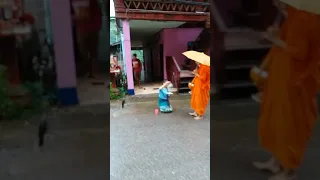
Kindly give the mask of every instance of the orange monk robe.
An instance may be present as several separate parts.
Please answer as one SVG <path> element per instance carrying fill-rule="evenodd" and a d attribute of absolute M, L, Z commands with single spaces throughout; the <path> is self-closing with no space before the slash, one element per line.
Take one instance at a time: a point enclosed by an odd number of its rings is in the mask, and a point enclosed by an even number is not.
<path fill-rule="evenodd" d="M 287 47 L 285 49 L 278 47 L 277 53 L 269 65 L 269 75 L 265 84 L 261 107 L 261 112 L 259 120 L 259 133 L 261 145 L 273 155 L 286 169 L 296 169 L 300 165 L 304 155 L 309 138 L 310 139 L 311 133 L 317 119 L 317 84 L 316 77 L 318 73 L 316 68 L 319 61 L 320 30 L 319 25 L 320 21 L 316 15 L 298 10 L 288 6 L 288 16 L 283 25 L 285 35 L 282 40 L 286 41 Z"/>
<path fill-rule="evenodd" d="M 210 95 L 210 67 L 205 65 L 200 64 L 198 69 L 197 71 L 199 76 L 196 76 L 193 81 L 194 85 L 192 92 L 191 99 L 191 108 L 195 110 L 195 111 L 198 115 L 203 116 L 205 112 L 206 107 L 209 101 Z"/>
<path fill-rule="evenodd" d="M 277 60 L 277 56 L 282 50 L 278 45 L 274 45 L 269 51 L 267 55 L 263 60 L 259 68 L 264 71 L 267 72 L 269 71 L 270 64 L 271 64 L 273 60 Z M 264 83 L 265 85 L 265 79 L 267 79 L 260 76 L 262 75 L 257 75 L 261 77 L 252 77 L 253 80 L 259 90 L 259 91 L 263 91 Z M 282 40 L 285 38 L 286 34 L 286 29 L 285 25 L 281 25 L 279 29 L 278 37 L 276 38 L 280 38 Z M 255 74 L 249 74 L 252 76 L 258 76 Z"/>
<path fill-rule="evenodd" d="M 194 85 L 194 81 L 197 77 L 196 75 L 190 83 Z M 193 71 L 196 71 L 194 72 L 198 74 L 198 67 Z M 191 85 L 191 87 L 188 85 L 192 93 L 193 88 Z"/>

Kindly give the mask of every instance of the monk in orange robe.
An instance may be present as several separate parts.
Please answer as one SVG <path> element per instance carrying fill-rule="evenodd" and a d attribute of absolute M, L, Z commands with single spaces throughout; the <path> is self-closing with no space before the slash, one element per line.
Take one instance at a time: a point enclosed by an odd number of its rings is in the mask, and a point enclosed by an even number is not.
<path fill-rule="evenodd" d="M 268 180 L 291 180 L 296 178 L 296 170 L 300 165 L 303 159 L 304 154 L 318 115 L 317 112 L 317 81 L 320 48 L 320 23 L 319 18 L 315 14 L 299 10 L 287 5 L 287 18 L 283 24 L 281 38 L 286 43 L 286 47 L 276 47 L 277 53 L 269 65 L 269 75 L 266 81 L 264 89 L 264 94 L 262 98 L 261 111 L 259 121 L 259 135 L 261 145 L 273 156 L 268 162 L 254 162 L 254 166 L 260 169 L 272 171 L 275 175 L 271 176 Z"/>
<path fill-rule="evenodd" d="M 252 80 L 253 80 L 257 87 L 259 91 L 257 94 L 252 94 L 252 99 L 260 103 L 263 95 L 263 87 L 266 79 L 268 75 L 269 65 L 271 64 L 272 60 L 276 59 L 279 50 L 282 50 L 277 46 L 273 46 L 269 51 L 267 55 L 262 62 L 262 63 L 259 68 L 255 67 L 252 68 L 250 74 Z M 280 40 L 284 38 L 284 32 L 282 32 L 286 29 L 281 25 L 287 16 L 287 10 L 286 5 L 282 3 L 277 0 L 274 0 L 273 5 L 278 8 L 278 13 L 272 26 L 269 27 L 264 35 L 269 35 L 264 37 L 270 40 L 268 36 L 275 37 L 275 39 L 279 38 Z"/>
<path fill-rule="evenodd" d="M 194 120 L 198 120 L 202 119 L 205 112 L 206 107 L 209 101 L 210 95 L 210 67 L 199 63 L 198 67 L 197 72 L 194 72 L 195 76 L 195 77 L 193 81 L 194 86 L 192 90 L 191 99 L 191 108 L 195 111 L 191 113 L 188 113 L 192 116 L 195 116 Z"/>

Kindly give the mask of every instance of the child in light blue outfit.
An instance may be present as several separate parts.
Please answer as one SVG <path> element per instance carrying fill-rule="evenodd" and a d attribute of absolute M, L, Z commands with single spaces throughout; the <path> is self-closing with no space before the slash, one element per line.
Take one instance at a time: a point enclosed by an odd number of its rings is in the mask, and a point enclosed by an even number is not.
<path fill-rule="evenodd" d="M 159 91 L 158 104 L 160 112 L 165 113 L 170 113 L 174 110 L 173 109 L 169 101 L 169 98 L 172 93 L 171 93 L 169 88 L 173 87 L 172 86 L 172 83 L 169 81 L 168 81 L 163 84 L 163 85 L 159 87 Z"/>

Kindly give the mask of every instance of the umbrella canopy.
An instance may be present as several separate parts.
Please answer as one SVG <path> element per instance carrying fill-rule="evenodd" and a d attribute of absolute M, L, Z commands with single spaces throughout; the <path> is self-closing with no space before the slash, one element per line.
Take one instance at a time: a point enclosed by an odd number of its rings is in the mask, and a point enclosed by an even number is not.
<path fill-rule="evenodd" d="M 280 0 L 280 2 L 287 4 L 300 10 L 301 10 L 317 14 L 320 14 L 320 1 L 318 0 Z"/>
<path fill-rule="evenodd" d="M 207 55 L 202 52 L 192 51 L 187 51 L 181 54 L 183 54 L 183 55 L 192 60 L 204 65 L 210 66 L 210 56 Z"/>

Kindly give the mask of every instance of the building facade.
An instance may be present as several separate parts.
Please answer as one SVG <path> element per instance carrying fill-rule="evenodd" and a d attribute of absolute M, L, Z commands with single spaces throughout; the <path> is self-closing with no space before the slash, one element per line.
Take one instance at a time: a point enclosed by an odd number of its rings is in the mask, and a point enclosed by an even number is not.
<path fill-rule="evenodd" d="M 125 71 L 127 75 L 128 93 L 130 95 L 134 95 L 135 93 L 132 65 L 132 49 L 141 49 L 144 53 L 144 67 L 146 79 L 152 81 L 162 81 L 168 78 L 167 56 L 173 57 L 177 61 L 176 65 L 180 67 L 184 66 L 185 58 L 181 53 L 188 49 L 187 44 L 196 40 L 206 26 L 210 26 L 208 19 L 210 19 L 210 12 L 209 1 L 204 0 L 184 1 L 138 1 L 114 0 L 115 8 L 115 14 L 117 19 L 117 23 L 122 33 L 123 55 L 125 63 Z M 190 27 L 183 27 L 187 25 Z"/>

